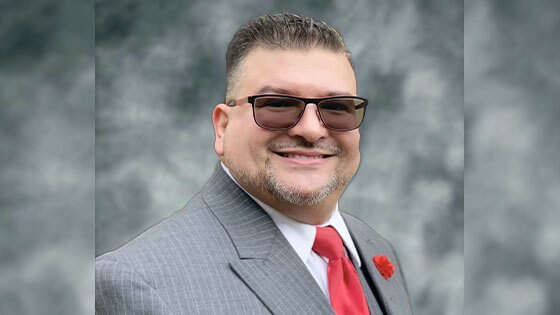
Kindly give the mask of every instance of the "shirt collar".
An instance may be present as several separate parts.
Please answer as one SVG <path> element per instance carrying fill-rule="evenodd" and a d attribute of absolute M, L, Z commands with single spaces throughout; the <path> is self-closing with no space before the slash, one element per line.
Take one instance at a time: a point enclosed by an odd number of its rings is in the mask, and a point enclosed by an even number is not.
<path fill-rule="evenodd" d="M 316 226 L 296 221 L 279 212 L 253 196 L 237 183 L 226 166 L 222 163 L 220 164 L 228 176 L 256 202 L 269 216 L 285 237 L 301 259 L 305 263 L 311 254 L 316 232 Z M 361 267 L 361 261 L 347 227 L 339 211 L 337 203 L 331 217 L 323 224 L 318 226 L 326 226 L 330 225 L 334 227 L 340 235 L 349 254 L 358 267 Z"/>

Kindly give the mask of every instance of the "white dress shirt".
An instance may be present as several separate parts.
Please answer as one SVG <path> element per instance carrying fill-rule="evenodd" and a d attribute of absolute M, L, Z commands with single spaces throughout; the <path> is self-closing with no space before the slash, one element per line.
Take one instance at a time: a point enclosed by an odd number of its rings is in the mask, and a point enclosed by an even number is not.
<path fill-rule="evenodd" d="M 269 215 L 273 221 L 304 263 L 320 287 L 327 298 L 329 298 L 329 294 L 327 273 L 328 259 L 319 255 L 312 250 L 316 232 L 316 226 L 299 222 L 290 218 L 259 200 L 253 196 L 237 183 L 226 166 L 222 163 L 222 167 L 232 180 L 262 207 Z M 326 226 L 331 225 L 337 230 L 343 241 L 348 254 L 358 268 L 361 267 L 361 262 L 358 254 L 347 227 L 338 209 L 338 202 L 331 216 L 325 223 L 318 226 Z"/>

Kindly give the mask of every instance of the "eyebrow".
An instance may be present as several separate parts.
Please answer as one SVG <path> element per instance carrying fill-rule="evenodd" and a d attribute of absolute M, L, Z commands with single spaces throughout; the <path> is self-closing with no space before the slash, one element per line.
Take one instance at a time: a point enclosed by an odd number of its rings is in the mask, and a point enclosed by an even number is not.
<path fill-rule="evenodd" d="M 293 96 L 297 95 L 297 93 L 295 93 L 291 90 L 283 88 L 266 85 L 259 89 L 256 93 L 257 94 L 264 94 L 268 93 L 275 94 L 294 95 Z M 351 95 L 353 94 L 347 92 L 341 91 L 329 91 L 331 92 L 327 92 L 324 96 L 336 96 L 347 95 Z"/>

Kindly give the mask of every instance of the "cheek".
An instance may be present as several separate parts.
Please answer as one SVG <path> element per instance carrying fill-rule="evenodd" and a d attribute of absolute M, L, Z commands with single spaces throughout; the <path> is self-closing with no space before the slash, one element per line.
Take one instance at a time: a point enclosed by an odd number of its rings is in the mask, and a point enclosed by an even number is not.
<path fill-rule="evenodd" d="M 359 145 L 360 139 L 359 133 L 355 133 L 357 134 L 350 135 L 342 141 L 346 154 L 346 158 L 348 165 L 349 169 L 357 169 L 361 158 Z"/>
<path fill-rule="evenodd" d="M 262 132 L 259 127 L 250 125 L 245 121 L 238 121 L 228 126 L 224 143 L 224 153 L 227 159 L 236 160 L 238 164 L 253 165 L 262 160 L 266 157 L 266 150 L 268 139 Z"/>
<path fill-rule="evenodd" d="M 359 161 L 360 155 L 359 147 L 360 141 L 360 135 L 357 131 L 353 133 L 349 134 L 339 139 L 340 143 L 343 145 L 348 157 L 354 159 L 358 159 Z"/>
<path fill-rule="evenodd" d="M 228 126 L 224 143 L 224 155 L 229 158 L 239 159 L 239 157 L 246 148 L 245 142 L 246 144 L 246 138 L 242 136 L 243 133 L 239 131 L 237 127 L 233 126 Z"/>

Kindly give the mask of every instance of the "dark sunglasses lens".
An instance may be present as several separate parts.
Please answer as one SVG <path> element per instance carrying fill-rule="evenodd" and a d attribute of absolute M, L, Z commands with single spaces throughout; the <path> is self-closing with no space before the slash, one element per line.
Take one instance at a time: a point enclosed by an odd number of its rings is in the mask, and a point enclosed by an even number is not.
<path fill-rule="evenodd" d="M 365 113 L 366 102 L 362 99 L 350 98 L 340 98 L 336 99 L 325 100 L 319 103 L 319 111 L 324 124 L 331 130 L 344 131 L 355 129 L 359 127 L 363 120 Z"/>
<path fill-rule="evenodd" d="M 293 127 L 301 114 L 305 104 L 300 100 L 282 97 L 268 96 L 264 97 L 259 97 L 254 100 L 254 117 L 258 125 L 264 128 L 276 130 L 284 130 Z"/>

